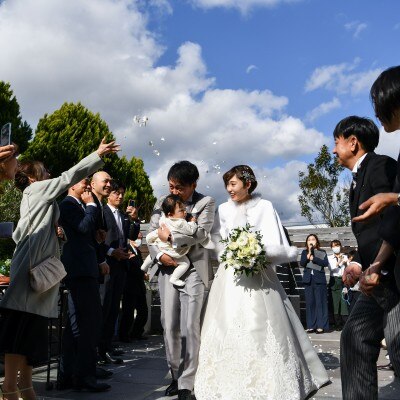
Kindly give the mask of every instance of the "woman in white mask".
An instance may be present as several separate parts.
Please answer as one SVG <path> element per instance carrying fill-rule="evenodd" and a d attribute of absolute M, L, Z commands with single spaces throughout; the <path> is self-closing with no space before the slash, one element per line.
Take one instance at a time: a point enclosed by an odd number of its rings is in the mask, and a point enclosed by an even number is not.
<path fill-rule="evenodd" d="M 344 299 L 342 294 L 344 286 L 342 280 L 343 272 L 348 262 L 348 258 L 342 251 L 341 243 L 338 239 L 331 242 L 332 255 L 328 256 L 330 273 L 329 292 L 329 296 L 332 300 L 332 302 L 335 324 L 335 328 L 337 331 L 341 331 L 348 315 L 348 305 Z"/>

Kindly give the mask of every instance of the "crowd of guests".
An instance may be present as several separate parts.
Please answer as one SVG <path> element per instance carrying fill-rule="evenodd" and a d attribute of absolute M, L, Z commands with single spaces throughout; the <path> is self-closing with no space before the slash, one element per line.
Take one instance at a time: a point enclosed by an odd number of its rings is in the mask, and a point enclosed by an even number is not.
<path fill-rule="evenodd" d="M 46 361 L 48 352 L 47 344 L 48 318 L 58 318 L 57 300 L 59 295 L 59 284 L 42 293 L 35 292 L 29 284 L 29 270 L 52 256 L 61 259 L 66 271 L 64 283 L 68 291 L 67 311 L 68 317 L 63 337 L 59 384 L 61 388 L 73 388 L 97 392 L 110 389 L 110 385 L 97 380 L 109 377 L 113 373 L 98 366 L 102 364 L 123 363 L 122 359 L 115 356 L 119 351 L 111 346 L 118 318 L 120 322 L 118 332 L 120 340 L 124 342 L 143 339 L 144 327 L 147 321 L 145 275 L 140 268 L 143 262 L 140 251 L 141 239 L 138 210 L 130 205 L 123 211 L 125 188 L 104 171 L 98 171 L 103 165 L 102 156 L 119 151 L 119 146 L 114 142 L 106 143 L 103 139 L 97 151 L 89 155 L 59 177 L 52 179 L 42 162 L 17 162 L 18 146 L 14 144 L 0 148 L 0 180 L 15 180 L 15 186 L 23 192 L 20 220 L 12 236 L 17 245 L 11 263 L 11 281 L 1 301 L 0 338 L 0 352 L 4 354 L 5 375 L 0 394 L 3 399 L 14 400 L 21 397 L 30 400 L 37 398 L 32 383 L 32 367 Z M 67 191 L 67 196 L 58 204 L 56 199 Z M 120 314 L 121 297 L 123 306 Z"/>
<path fill-rule="evenodd" d="M 343 275 L 346 267 L 352 260 L 357 250 L 352 250 L 345 254 L 342 248 L 341 242 L 337 239 L 330 242 L 330 246 L 332 254 L 328 256 L 326 251 L 322 249 L 318 236 L 315 234 L 309 234 L 306 239 L 306 248 L 301 252 L 300 265 L 304 268 L 303 279 L 303 283 L 305 291 L 306 315 L 306 329 L 308 333 L 313 333 L 322 334 L 330 329 L 330 321 L 329 314 L 331 314 L 334 322 L 334 329 L 338 331 L 342 330 L 348 316 L 358 297 L 359 293 L 358 284 L 350 288 L 343 283 Z"/>
<path fill-rule="evenodd" d="M 12 237 L 17 244 L 11 265 L 11 281 L 0 304 L 0 350 L 5 360 L 5 378 L 0 392 L 4 399 L 15 400 L 21 395 L 26 400 L 36 399 L 32 383 L 32 367 L 47 357 L 47 319 L 57 317 L 58 284 L 41 294 L 31 289 L 29 281 L 30 269 L 50 257 L 60 257 L 66 269 L 65 283 L 69 291 L 67 325 L 63 339 L 63 351 L 61 363 L 61 381 L 64 386 L 93 391 L 107 391 L 111 386 L 97 381 L 110 373 L 97 367 L 97 363 L 121 363 L 111 345 L 122 295 L 124 300 L 119 334 L 122 341 L 143 337 L 143 326 L 146 319 L 143 281 L 138 282 L 141 264 L 139 227 L 136 208 L 129 205 L 123 213 L 125 188 L 100 169 L 103 163 L 100 157 L 120 150 L 115 142 L 107 143 L 103 140 L 98 149 L 59 177 L 52 179 L 42 162 L 17 163 L 18 148 L 15 144 L 0 148 L 0 180 L 15 180 L 16 185 L 23 193 L 20 219 Z M 300 263 L 304 268 L 303 280 L 306 298 L 307 330 L 322 333 L 329 329 L 329 297 L 336 329 L 342 329 L 340 361 L 343 399 L 378 399 L 377 364 L 381 341 L 385 338 L 390 359 L 396 374 L 400 374 L 400 234 L 400 165 L 394 159 L 374 153 L 379 141 L 379 129 L 371 119 L 351 116 L 340 121 L 332 132 L 335 143 L 333 151 L 340 164 L 352 172 L 353 178 L 349 195 L 349 207 L 352 220 L 351 227 L 357 241 L 357 251 L 345 255 L 338 239 L 331 242 L 332 255 L 328 257 L 314 233 L 307 237 Z M 198 225 L 195 239 L 160 225 L 161 202 L 152 217 L 151 226 L 165 246 L 173 242 L 176 248 L 192 247 L 188 253 L 191 265 L 184 281 L 185 290 L 178 291 L 170 281 L 177 260 L 155 246 L 150 246 L 151 265 L 147 267 L 151 276 L 158 272 L 167 360 L 172 374 L 172 381 L 166 392 L 168 396 L 178 394 L 180 400 L 191 398 L 200 342 L 200 318 L 204 295 L 211 281 L 212 273 L 200 244 L 206 242 L 213 223 L 215 205 L 213 198 L 195 193 L 198 176 L 198 169 L 188 161 L 174 164 L 168 174 L 170 194 L 176 195 L 172 209 L 164 211 L 167 218 L 181 219 L 179 213 L 190 213 Z M 375 113 L 388 133 L 400 129 L 400 66 L 383 71 L 371 88 L 370 94 Z M 68 194 L 58 207 L 56 199 L 67 190 Z M 133 306 L 138 310 L 138 319 L 133 323 Z M 331 274 L 328 285 L 325 274 L 326 267 Z M 184 320 L 176 312 L 180 307 Z M 178 275 L 174 282 L 182 285 Z"/>

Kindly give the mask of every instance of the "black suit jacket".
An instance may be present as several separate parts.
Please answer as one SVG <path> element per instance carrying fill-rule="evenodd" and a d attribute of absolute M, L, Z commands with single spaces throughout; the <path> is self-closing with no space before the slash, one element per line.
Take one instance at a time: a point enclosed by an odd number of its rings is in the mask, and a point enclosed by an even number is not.
<path fill-rule="evenodd" d="M 99 273 L 96 251 L 97 244 L 94 239 L 96 223 L 99 211 L 97 207 L 88 205 L 84 211 L 75 199 L 68 195 L 60 204 L 60 215 L 59 224 L 63 227 L 68 241 L 64 244 L 61 259 L 66 269 L 67 273 L 66 280 L 82 277 L 92 277 L 98 279 Z"/>
<path fill-rule="evenodd" d="M 93 198 L 96 205 L 97 205 L 98 211 L 95 223 L 95 230 L 99 230 L 100 229 L 106 231 L 107 231 L 107 226 L 106 219 L 104 213 L 104 207 L 100 202 L 96 195 L 94 194 L 93 193 Z M 96 252 L 98 264 L 100 264 L 106 261 L 106 248 L 104 242 L 100 243 L 96 242 Z M 102 282 L 103 278 L 101 278 Z"/>
<path fill-rule="evenodd" d="M 119 229 L 116 222 L 112 211 L 108 205 L 103 208 L 104 214 L 105 223 L 107 227 L 107 233 L 105 243 L 105 248 L 106 254 L 110 248 L 117 248 L 120 246 L 119 242 L 120 236 Z M 128 247 L 127 239 L 135 240 L 138 234 L 137 230 L 141 228 L 139 224 L 137 228 L 137 224 L 131 223 L 128 217 L 125 213 L 121 212 L 124 241 L 124 247 Z M 115 258 L 107 256 L 107 263 L 111 266 L 119 263 L 127 266 L 127 262 L 118 262 Z"/>
<path fill-rule="evenodd" d="M 372 196 L 379 193 L 387 192 L 391 192 L 396 176 L 397 164 L 395 160 L 389 157 L 382 155 L 378 155 L 372 152 L 367 154 L 360 167 L 357 173 L 356 187 L 350 189 L 350 209 L 351 219 L 364 213 L 365 212 L 359 209 L 359 205 L 367 200 Z M 368 268 L 375 258 L 380 248 L 382 241 L 382 237 L 379 231 L 384 214 L 371 218 L 368 222 L 352 223 L 352 229 L 358 244 L 358 253 L 354 260 L 361 263 L 364 269 Z M 384 268 L 389 271 L 393 270 L 394 262 L 394 257 L 392 257 Z"/>

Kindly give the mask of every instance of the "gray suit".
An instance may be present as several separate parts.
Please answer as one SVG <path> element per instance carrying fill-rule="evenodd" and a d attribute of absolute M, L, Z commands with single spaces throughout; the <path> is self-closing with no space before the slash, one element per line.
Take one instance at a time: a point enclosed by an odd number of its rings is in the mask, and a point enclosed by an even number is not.
<path fill-rule="evenodd" d="M 150 271 L 150 278 L 159 272 L 158 279 L 161 303 L 161 320 L 164 331 L 164 338 L 166 349 L 167 360 L 173 379 L 178 379 L 178 388 L 192 390 L 194 386 L 194 379 L 198 364 L 198 357 L 200 342 L 200 318 L 205 296 L 206 288 L 209 288 L 213 275 L 212 269 L 209 260 L 208 250 L 199 245 L 207 238 L 213 225 L 215 213 L 215 202 L 213 198 L 194 192 L 191 203 L 187 205 L 187 211 L 197 216 L 198 229 L 193 237 L 178 234 L 174 234 L 173 243 L 179 248 L 191 246 L 191 248 L 187 255 L 191 262 L 191 267 L 182 278 L 186 285 L 182 288 L 174 287 L 169 281 L 173 268 L 155 264 Z M 161 211 L 160 207 L 164 198 L 160 198 L 155 207 L 150 222 L 149 232 L 158 228 Z M 153 260 L 159 252 L 158 247 L 152 244 L 148 249 Z"/>

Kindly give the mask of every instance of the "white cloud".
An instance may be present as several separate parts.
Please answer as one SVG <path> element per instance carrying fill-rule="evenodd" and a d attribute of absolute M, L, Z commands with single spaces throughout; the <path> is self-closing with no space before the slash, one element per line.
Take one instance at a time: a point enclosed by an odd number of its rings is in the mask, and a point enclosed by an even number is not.
<path fill-rule="evenodd" d="M 269 170 L 269 165 L 281 165 L 274 173 L 280 175 L 282 181 L 271 179 L 266 196 L 282 203 L 288 218 L 294 218 L 298 210 L 288 196 L 292 196 L 296 186 L 292 161 L 299 156 L 316 153 L 324 142 L 323 133 L 307 128 L 301 120 L 285 114 L 288 98 L 274 94 L 268 90 L 251 91 L 216 88 L 215 79 L 209 75 L 198 44 L 187 42 L 179 46 L 176 62 L 172 65 L 158 65 L 164 49 L 149 30 L 145 16 L 137 9 L 133 0 L 94 0 L 87 2 L 72 0 L 61 2 L 50 0 L 16 0 L 0 3 L 0 47 L 8 62 L 0 62 L 0 77 L 10 82 L 21 106 L 22 115 L 34 127 L 40 117 L 60 107 L 64 101 L 81 102 L 92 111 L 99 112 L 123 147 L 123 153 L 129 157 L 134 155 L 143 159 L 156 193 L 165 192 L 166 173 L 172 163 L 181 159 L 188 159 L 198 164 L 202 172 L 201 189 L 217 196 L 220 202 L 224 199 L 221 173 L 238 163 L 250 163 L 258 170 Z M 284 174 L 289 174 L 291 191 L 279 197 Z M 146 115 L 150 118 L 145 128 L 131 122 L 134 115 Z"/>
<path fill-rule="evenodd" d="M 258 67 L 254 65 L 250 65 L 246 68 L 246 72 L 248 75 L 251 71 L 259 69 L 258 68 Z"/>
<path fill-rule="evenodd" d="M 333 110 L 341 107 L 341 103 L 339 99 L 335 96 L 331 101 L 322 103 L 310 111 L 306 116 L 306 120 L 312 122 Z"/>
<path fill-rule="evenodd" d="M 276 6 L 280 4 L 287 3 L 291 3 L 303 1 L 304 0 L 187 0 L 192 4 L 198 7 L 206 9 L 217 8 L 225 8 L 236 9 L 244 14 L 248 13 L 251 9 L 258 7 L 271 7 Z"/>
<path fill-rule="evenodd" d="M 365 30 L 368 26 L 367 24 L 359 21 L 354 21 L 347 23 L 344 25 L 346 30 L 351 32 L 353 33 L 353 37 L 357 39 L 360 36 L 361 32 Z"/>
<path fill-rule="evenodd" d="M 343 63 L 339 64 L 322 66 L 315 69 L 305 84 L 305 91 L 308 92 L 323 88 L 335 92 L 339 95 L 347 94 L 349 93 L 354 96 L 367 92 L 374 81 L 382 71 L 382 68 L 375 68 L 370 70 L 359 72 L 355 72 L 355 70 L 358 66 L 361 60 L 356 58 L 352 63 Z"/>

